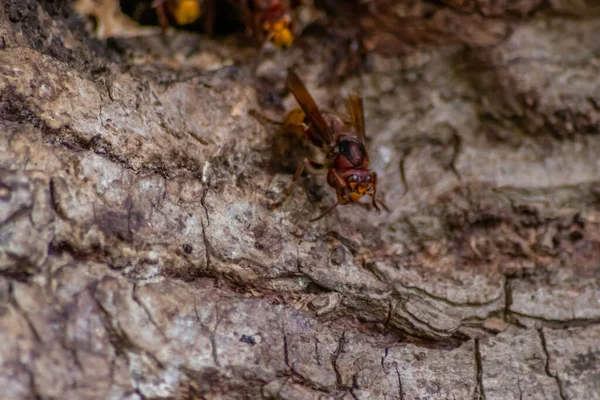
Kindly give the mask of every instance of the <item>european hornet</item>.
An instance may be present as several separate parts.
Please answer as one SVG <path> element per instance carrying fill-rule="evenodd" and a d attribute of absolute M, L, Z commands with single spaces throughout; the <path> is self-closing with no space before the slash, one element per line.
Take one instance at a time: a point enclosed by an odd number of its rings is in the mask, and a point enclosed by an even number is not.
<path fill-rule="evenodd" d="M 283 0 L 241 0 L 242 18 L 245 23 L 247 33 L 254 37 L 261 43 L 271 41 L 277 48 L 285 48 L 291 46 L 294 40 L 293 23 L 293 18 L 289 1 Z"/>
<path fill-rule="evenodd" d="M 347 121 L 333 114 L 320 111 L 314 100 L 299 77 L 293 71 L 289 71 L 286 82 L 288 87 L 301 107 L 290 112 L 286 118 L 284 123 L 289 130 L 304 138 L 308 139 L 311 143 L 325 151 L 328 165 L 327 183 L 335 189 L 337 194 L 337 201 L 318 217 L 314 218 L 311 222 L 319 219 L 339 205 L 358 203 L 361 198 L 366 195 L 371 196 L 373 207 L 379 212 L 378 202 L 386 208 L 382 203 L 376 200 L 377 173 L 369 170 L 369 159 L 366 148 L 365 120 L 362 99 L 356 95 L 350 95 L 346 103 L 347 110 L 351 120 Z M 301 175 L 307 165 L 317 168 L 325 166 L 305 158 L 297 169 L 291 182 L 285 191 L 285 200 L 291 193 L 294 184 Z M 284 200 L 271 206 L 275 207 L 281 204 Z"/>
<path fill-rule="evenodd" d="M 172 20 L 178 25 L 187 25 L 192 23 L 198 19 L 202 12 L 201 6 L 202 0 L 154 0 L 152 3 L 152 7 L 156 9 L 157 14 L 160 25 L 164 32 L 170 24 L 170 20 Z"/>

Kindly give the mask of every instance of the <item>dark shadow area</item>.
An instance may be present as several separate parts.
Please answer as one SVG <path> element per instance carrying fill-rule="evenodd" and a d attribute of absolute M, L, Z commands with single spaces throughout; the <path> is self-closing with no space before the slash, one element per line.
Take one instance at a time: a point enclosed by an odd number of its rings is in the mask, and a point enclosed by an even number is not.
<path fill-rule="evenodd" d="M 178 26 L 171 18 L 170 23 L 179 29 L 195 32 L 200 32 L 205 33 L 212 25 L 213 29 L 213 34 L 220 36 L 242 33 L 244 32 L 244 26 L 238 15 L 237 11 L 228 1 L 211 0 L 213 1 L 204 1 L 201 7 L 202 13 L 199 19 L 188 25 Z M 152 6 L 152 0 L 120 0 L 120 4 L 122 11 L 136 21 L 143 25 L 150 26 L 159 26 L 156 10 Z"/>

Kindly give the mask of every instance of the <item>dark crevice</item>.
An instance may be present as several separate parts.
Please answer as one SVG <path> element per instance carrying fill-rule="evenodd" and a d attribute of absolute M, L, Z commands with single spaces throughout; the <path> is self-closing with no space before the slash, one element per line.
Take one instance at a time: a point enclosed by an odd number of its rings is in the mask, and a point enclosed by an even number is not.
<path fill-rule="evenodd" d="M 361 244 L 354 241 L 344 236 L 336 231 L 329 231 L 326 236 L 329 238 L 333 238 L 337 240 L 342 243 L 345 247 L 349 249 L 351 253 L 355 256 L 359 253 L 361 248 Z"/>
<path fill-rule="evenodd" d="M 108 335 L 109 340 L 117 355 L 124 356 L 129 364 L 129 360 L 126 350 L 135 348 L 130 339 L 117 327 L 113 326 L 113 318 L 98 299 L 94 296 L 92 296 L 100 312 L 101 320 L 104 327 Z"/>
<path fill-rule="evenodd" d="M 101 320 L 105 330 L 107 332 L 109 341 L 114 349 L 117 356 L 123 356 L 128 364 L 130 363 L 128 352 L 129 351 L 139 354 L 144 354 L 153 362 L 155 366 L 163 370 L 165 369 L 163 363 L 157 359 L 155 355 L 135 344 L 128 336 L 119 325 L 118 321 L 114 319 L 107 309 L 103 305 L 101 301 L 97 297 L 96 288 L 92 288 L 92 296 L 100 312 Z"/>
<path fill-rule="evenodd" d="M 204 223 L 201 219 L 201 224 L 203 239 L 204 246 L 205 250 L 206 266 L 206 271 L 210 271 L 211 265 L 210 251 L 210 247 L 206 233 L 206 229 L 204 225 Z"/>
<path fill-rule="evenodd" d="M 384 351 L 384 355 L 381 358 L 381 367 L 385 372 L 385 366 L 384 364 L 386 359 L 388 355 L 389 349 L 386 347 Z"/>
<path fill-rule="evenodd" d="M 416 315 L 412 312 L 403 307 L 403 309 L 407 316 L 412 317 L 412 320 L 408 318 L 403 319 L 415 329 L 415 336 L 422 336 L 428 338 L 432 340 L 441 342 L 440 337 L 446 339 L 450 336 L 450 332 L 440 330 L 434 327 L 431 323 L 424 320 Z M 430 336 L 423 335 L 427 330 L 429 335 Z M 427 329 L 423 329 L 424 325 Z"/>
<path fill-rule="evenodd" d="M 427 297 L 447 304 L 456 307 L 473 307 L 478 308 L 494 304 L 504 296 L 504 294 L 499 295 L 498 297 L 486 302 L 476 303 L 464 302 L 462 303 L 454 302 L 446 298 L 434 295 L 419 287 L 416 286 L 400 285 L 403 288 L 423 295 Z"/>
<path fill-rule="evenodd" d="M 42 400 L 43 398 L 38 389 L 36 380 L 35 375 L 25 364 L 20 364 L 21 367 L 29 377 L 29 382 L 31 394 L 34 400 Z"/>
<path fill-rule="evenodd" d="M 133 241 L 133 237 L 134 233 L 132 227 L 132 211 L 134 206 L 131 200 L 130 196 L 128 196 L 125 203 L 127 211 L 127 231 L 128 235 L 127 240 L 130 243 L 134 242 Z"/>
<path fill-rule="evenodd" d="M 512 279 L 507 276 L 505 276 L 504 285 L 504 295 L 505 299 L 504 316 L 504 320 L 508 322 L 508 318 L 510 313 L 510 308 L 512 304 L 512 293 L 511 280 Z"/>
<path fill-rule="evenodd" d="M 26 312 L 22 308 L 18 302 L 15 296 L 14 291 L 14 283 L 10 281 L 9 286 L 9 294 L 10 304 L 14 307 L 16 311 L 25 321 L 27 325 L 34 337 L 36 342 L 41 343 L 42 341 L 41 336 L 37 330 Z"/>
<path fill-rule="evenodd" d="M 462 147 L 462 139 L 460 135 L 454 130 L 452 136 L 450 145 L 451 143 L 453 150 L 451 159 L 449 165 L 450 170 L 451 170 L 459 181 L 463 179 L 462 178 L 456 167 L 456 162 L 460 154 Z"/>
<path fill-rule="evenodd" d="M 483 382 L 483 374 L 482 359 L 480 349 L 480 343 L 479 339 L 475 339 L 474 343 L 475 345 L 474 351 L 476 371 L 476 385 L 474 393 L 473 400 L 486 400 L 486 397 Z"/>
<path fill-rule="evenodd" d="M 316 337 L 314 337 L 315 347 L 315 356 L 317 363 L 317 365 L 321 366 L 322 365 L 321 363 L 319 351 L 319 339 Z"/>
<path fill-rule="evenodd" d="M 33 207 L 31 206 L 27 206 L 29 207 L 24 207 L 20 208 L 11 214 L 5 217 L 3 221 L 1 222 L 0 223 L 0 228 L 1 228 L 12 223 L 17 221 L 22 218 L 30 218 L 31 212 L 33 211 Z"/>
<path fill-rule="evenodd" d="M 221 367 L 220 363 L 218 359 L 218 351 L 216 340 L 216 332 L 220 323 L 220 318 L 218 306 L 218 303 L 215 303 L 215 327 L 211 330 L 210 334 L 211 352 L 213 360 L 216 366 L 220 368 Z"/>
<path fill-rule="evenodd" d="M 207 226 L 210 226 L 210 219 L 208 211 L 208 209 L 205 202 L 208 191 L 208 187 L 205 187 L 202 192 L 201 200 L 200 201 L 203 208 L 204 209 L 207 222 Z M 204 183 L 207 184 L 209 183 Z"/>
<path fill-rule="evenodd" d="M 182 170 L 194 174 L 199 174 L 199 167 L 195 165 L 185 165 L 180 163 L 176 166 L 170 167 L 166 165 L 164 161 L 158 158 L 151 160 L 146 164 L 134 167 L 127 158 L 127 154 L 119 154 L 118 149 L 108 140 L 98 134 L 90 137 L 75 131 L 68 124 L 57 128 L 52 127 L 34 111 L 27 98 L 19 94 L 13 86 L 7 86 L 0 94 L 0 120 L 30 125 L 41 131 L 44 142 L 56 146 L 60 146 L 75 152 L 81 152 L 90 151 L 128 170 L 146 175 L 151 174 L 157 174 L 166 179 L 173 174 L 170 170 Z"/>
<path fill-rule="evenodd" d="M 288 368 L 292 369 L 292 368 L 289 363 L 289 356 L 288 349 L 287 336 L 285 332 L 285 330 L 282 326 L 281 330 L 283 341 L 284 361 L 286 366 L 288 366 Z"/>
<path fill-rule="evenodd" d="M 244 26 L 239 18 L 238 11 L 235 7 L 235 3 L 224 1 L 204 1 L 202 4 L 202 13 L 198 19 L 189 24 L 183 25 L 177 25 L 175 20 L 171 14 L 167 11 L 167 17 L 170 24 L 180 30 L 205 34 L 211 32 L 215 35 L 222 36 L 237 34 L 244 32 Z M 142 1 L 120 0 L 119 3 L 124 14 L 136 21 L 145 26 L 160 26 L 156 8 L 152 6 L 152 1 Z"/>
<path fill-rule="evenodd" d="M 430 330 L 434 332 L 437 331 L 425 323 L 417 324 L 411 320 L 398 314 L 394 315 L 395 324 L 391 324 L 387 331 L 398 336 L 398 341 L 413 343 L 415 346 L 432 349 L 437 349 L 452 350 L 460 346 L 469 339 L 456 332 L 452 335 L 448 337 L 433 337 L 424 335 L 423 333 L 418 331 L 419 327 L 415 325 L 427 325 Z M 413 329 L 408 330 L 407 326 L 411 327 Z"/>
<path fill-rule="evenodd" d="M 384 329 L 387 330 L 389 326 L 390 322 L 392 318 L 393 312 L 395 308 L 395 304 L 396 304 L 393 299 L 390 299 L 388 309 L 387 316 L 386 314 L 386 319 L 384 322 Z"/>
<path fill-rule="evenodd" d="M 7 258 L 13 262 L 13 265 L 6 269 L 0 270 L 0 277 L 4 277 L 11 281 L 15 281 L 25 283 L 29 283 L 33 277 L 35 272 L 36 268 L 27 258 L 23 256 L 19 256 L 11 253 L 7 253 Z"/>
<path fill-rule="evenodd" d="M 407 181 L 405 163 L 410 151 L 404 151 L 404 152 L 399 162 L 399 168 L 401 180 L 405 190 L 404 191 L 405 196 L 409 191 L 410 189 Z"/>
<path fill-rule="evenodd" d="M 132 289 L 132 298 L 136 304 L 142 308 L 151 324 L 153 325 L 160 334 L 164 341 L 168 340 L 163 330 L 161 329 L 153 318 L 151 313 L 146 304 L 141 301 L 137 295 L 137 290 L 138 284 L 134 283 Z"/>
<path fill-rule="evenodd" d="M 70 354 L 73 359 L 75 365 L 79 370 L 80 371 L 85 374 L 85 371 L 80 361 L 78 352 L 76 346 L 71 345 L 68 341 L 68 337 L 65 335 L 59 339 L 59 341 L 63 348 Z M 79 296 L 80 293 L 77 293 L 76 298 Z M 76 299 L 74 300 L 77 301 Z"/>
<path fill-rule="evenodd" d="M 395 362 L 394 364 L 396 373 L 398 378 L 399 400 L 404 400 L 404 394 L 402 382 L 400 372 L 399 372 L 397 363 Z"/>
<path fill-rule="evenodd" d="M 140 398 L 141 400 L 145 400 L 146 398 L 140 390 L 141 389 L 137 388 L 135 390 L 135 394 L 137 394 Z"/>
<path fill-rule="evenodd" d="M 566 400 L 562 383 L 558 375 L 558 374 L 552 372 L 550 366 L 550 356 L 547 347 L 547 343 L 544 332 L 544 328 L 539 328 L 537 331 L 539 336 L 542 348 L 546 358 L 545 363 L 545 371 L 547 375 L 555 380 L 557 384 L 560 396 L 562 400 Z"/>
<path fill-rule="evenodd" d="M 600 325 L 600 319 L 583 319 L 561 320 L 553 320 L 537 316 L 533 316 L 517 312 L 511 310 L 509 315 L 513 315 L 517 317 L 527 318 L 540 323 L 545 327 L 554 329 L 558 330 L 579 327 L 585 327 L 597 325 Z M 522 327 L 524 325 L 518 324 Z"/>
<path fill-rule="evenodd" d="M 62 178 L 51 178 L 49 184 L 50 200 L 50 204 L 55 213 L 61 218 L 68 221 L 68 218 L 60 204 L 56 191 L 56 185 L 62 185 L 66 186 L 66 184 Z M 56 183 L 60 181 L 60 183 Z"/>
<path fill-rule="evenodd" d="M 350 388 L 344 387 L 341 374 L 338 368 L 337 362 L 339 357 L 344 351 L 344 347 L 346 340 L 346 334 L 347 333 L 343 332 L 338 342 L 338 346 L 334 352 L 331 357 L 331 363 L 336 375 L 336 385 L 338 390 L 346 390 Z"/>
<path fill-rule="evenodd" d="M 211 354 L 214 362 L 216 366 L 220 367 L 218 356 L 216 338 L 216 331 L 220 322 L 220 317 L 218 311 L 218 306 L 219 305 L 215 304 L 215 325 L 213 329 L 211 329 L 202 323 L 202 321 L 199 315 L 198 308 L 196 301 L 194 301 L 194 313 L 196 320 L 202 329 L 209 337 L 210 342 L 211 346 Z"/>

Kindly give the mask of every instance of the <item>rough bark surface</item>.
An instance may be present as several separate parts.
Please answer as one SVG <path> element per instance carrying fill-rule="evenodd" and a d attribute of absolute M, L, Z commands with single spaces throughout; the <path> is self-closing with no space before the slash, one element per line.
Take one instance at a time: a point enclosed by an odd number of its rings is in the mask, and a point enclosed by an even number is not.
<path fill-rule="evenodd" d="M 188 33 L 103 42 L 90 39 L 79 19 L 57 2 L 0 0 L 0 384 L 3 399 L 279 398 L 284 399 L 600 399 L 600 11 L 581 2 L 445 2 L 460 21 L 445 26 L 468 38 L 471 11 L 479 27 L 486 18 L 506 22 L 504 38 L 480 45 L 415 46 L 400 55 L 371 55 L 369 72 L 351 76 L 336 85 L 319 85 L 332 55 L 325 39 L 310 36 L 288 51 L 267 55 L 257 63 L 254 50 L 226 39 L 214 40 Z M 320 104 L 338 108 L 344 94 L 359 90 L 364 97 L 371 159 L 380 178 L 379 193 L 392 212 L 379 214 L 359 206 L 342 207 L 316 223 L 306 222 L 335 200 L 322 175 L 304 177 L 284 206 L 272 211 L 266 205 L 279 199 L 297 163 L 311 151 L 264 117 L 282 120 L 283 109 L 295 106 L 291 95 L 280 99 L 287 66 L 296 68 Z M 577 7 L 584 9 L 579 17 L 564 13 Z"/>

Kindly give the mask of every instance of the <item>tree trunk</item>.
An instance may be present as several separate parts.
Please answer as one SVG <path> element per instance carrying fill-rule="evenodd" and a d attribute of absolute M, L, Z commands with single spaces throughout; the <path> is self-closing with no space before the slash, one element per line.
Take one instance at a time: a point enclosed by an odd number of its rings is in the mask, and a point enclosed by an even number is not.
<path fill-rule="evenodd" d="M 417 45 L 396 54 L 367 54 L 368 71 L 326 84 L 335 53 L 327 38 L 307 34 L 290 49 L 256 58 L 255 49 L 226 38 L 211 39 L 190 32 L 103 41 L 89 38 L 81 18 L 69 11 L 65 1 L 0 0 L 0 385 L 3 398 L 111 399 L 178 398 L 235 399 L 600 399 L 600 13 L 597 5 L 579 9 L 581 17 L 568 14 L 578 2 L 446 2 L 458 20 L 444 20 L 444 29 L 452 29 L 459 42 Z M 379 176 L 378 196 L 390 209 L 379 214 L 367 207 L 343 205 L 317 222 L 307 222 L 336 200 L 323 174 L 306 174 L 283 205 L 271 211 L 267 205 L 280 200 L 297 164 L 314 150 L 285 134 L 277 123 L 297 103 L 284 89 L 286 68 L 294 68 L 323 108 L 340 109 L 345 94 L 359 90 L 364 98 L 371 164 Z"/>

